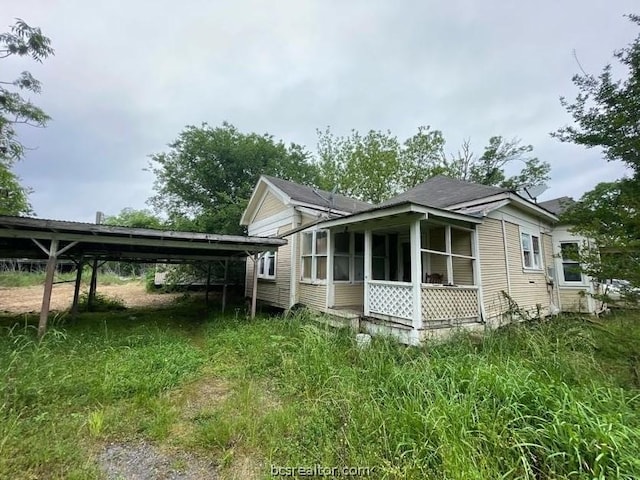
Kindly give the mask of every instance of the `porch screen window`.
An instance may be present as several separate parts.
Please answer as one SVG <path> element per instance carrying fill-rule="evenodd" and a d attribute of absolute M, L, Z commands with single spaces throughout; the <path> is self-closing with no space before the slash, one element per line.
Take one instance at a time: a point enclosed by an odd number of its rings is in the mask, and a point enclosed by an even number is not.
<path fill-rule="evenodd" d="M 307 280 L 326 280 L 327 272 L 327 231 L 322 230 L 303 234 L 302 249 L 302 279 Z"/>
<path fill-rule="evenodd" d="M 364 277 L 364 235 L 360 233 L 340 232 L 335 234 L 334 239 L 333 260 L 333 277 L 334 281 L 362 281 Z"/>
<path fill-rule="evenodd" d="M 563 273 L 564 282 L 581 282 L 582 278 L 578 260 L 578 253 L 579 251 L 577 242 L 564 242 L 560 244 L 561 249 L 561 253 Z"/>
<path fill-rule="evenodd" d="M 540 241 L 539 237 L 528 233 L 521 233 L 521 239 L 523 258 L 523 264 L 525 268 L 534 269 L 541 269 L 542 267 L 540 253 Z"/>
<path fill-rule="evenodd" d="M 258 278 L 269 279 L 275 279 L 276 259 L 276 252 L 265 252 L 260 258 L 258 264 Z"/>
<path fill-rule="evenodd" d="M 386 280 L 386 259 L 387 255 L 386 240 L 386 236 L 382 235 L 372 235 L 372 280 Z"/>

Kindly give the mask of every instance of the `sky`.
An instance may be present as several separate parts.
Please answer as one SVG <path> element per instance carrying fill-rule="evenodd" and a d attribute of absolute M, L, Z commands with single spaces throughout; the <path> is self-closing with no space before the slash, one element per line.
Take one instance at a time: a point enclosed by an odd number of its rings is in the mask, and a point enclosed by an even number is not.
<path fill-rule="evenodd" d="M 112 215 L 127 207 L 144 208 L 153 191 L 153 174 L 146 170 L 150 154 L 165 151 L 186 125 L 233 123 L 242 132 L 268 133 L 283 141 L 303 144 L 313 153 L 317 142 L 316 129 L 330 126 L 334 134 L 345 135 L 352 131 L 389 130 L 403 140 L 417 132 L 418 126 L 427 125 L 444 133 L 447 151 L 455 152 L 464 139 L 470 139 L 474 151 L 481 153 L 490 136 L 516 137 L 534 146 L 534 155 L 552 165 L 552 178 L 541 200 L 567 195 L 578 198 L 598 183 L 622 177 L 626 171 L 620 163 L 604 161 L 601 151 L 559 142 L 548 134 L 573 121 L 559 102 L 560 95 L 573 99 L 577 91 L 570 78 L 582 69 L 597 75 L 607 63 L 614 63 L 613 52 L 629 44 L 638 34 L 638 27 L 623 16 L 638 11 L 636 0 L 499 1 L 451 0 L 444 2 L 420 0 L 286 0 L 282 1 L 142 0 L 91 2 L 84 0 L 0 0 L 0 31 L 6 31 L 16 17 L 40 28 L 51 40 L 56 53 L 41 64 L 25 59 L 2 59 L 2 81 L 28 70 L 44 84 L 42 94 L 30 98 L 53 118 L 45 129 L 22 128 L 19 136 L 30 150 L 15 168 L 23 183 L 35 190 L 30 199 L 37 217 L 94 222 L 96 210 Z"/>

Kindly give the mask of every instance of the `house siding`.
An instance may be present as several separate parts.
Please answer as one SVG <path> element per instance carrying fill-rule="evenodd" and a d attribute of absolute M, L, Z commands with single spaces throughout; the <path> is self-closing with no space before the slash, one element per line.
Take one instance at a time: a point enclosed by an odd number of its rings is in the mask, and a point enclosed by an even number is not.
<path fill-rule="evenodd" d="M 264 199 L 259 207 L 253 220 L 255 222 L 266 219 L 279 213 L 287 209 L 286 205 L 271 192 L 267 192 Z"/>
<path fill-rule="evenodd" d="M 364 300 L 364 283 L 356 283 L 352 284 L 342 283 L 336 283 L 334 286 L 334 301 L 332 306 L 336 308 L 354 306 L 363 306 Z"/>
<path fill-rule="evenodd" d="M 507 305 L 504 297 L 501 292 L 503 291 L 508 292 L 508 286 L 506 274 L 507 270 L 507 265 L 503 241 L 502 224 L 500 220 L 489 218 L 485 218 L 483 223 L 477 226 L 478 230 L 478 245 L 480 258 L 482 287 L 485 312 L 488 318 L 495 318 L 501 315 Z"/>
<path fill-rule="evenodd" d="M 506 221 L 505 223 L 507 238 L 511 287 L 511 298 L 517 303 L 519 308 L 535 314 L 540 304 L 542 314 L 548 314 L 551 301 L 551 287 L 547 285 L 546 274 L 546 267 L 553 264 L 551 245 L 549 235 L 541 234 L 543 270 L 532 272 L 524 270 L 522 260 L 522 251 L 519 225 Z"/>
<path fill-rule="evenodd" d="M 258 283 L 257 300 L 267 304 L 281 308 L 289 308 L 290 282 L 291 277 L 290 258 L 291 246 L 288 244 L 279 248 L 276 255 L 276 271 L 275 280 L 258 279 Z M 245 290 L 245 295 L 250 297 L 252 294 L 252 286 L 254 262 L 248 258 L 247 263 Z M 291 229 L 291 224 L 278 228 L 278 234 L 282 234 Z"/>
<path fill-rule="evenodd" d="M 569 312 L 577 312 L 584 313 L 589 311 L 588 299 L 587 295 L 590 289 L 582 287 L 574 288 L 568 287 L 560 287 L 559 289 L 562 311 Z"/>
<path fill-rule="evenodd" d="M 326 284 L 312 284 L 299 282 L 298 287 L 299 303 L 322 311 L 326 311 L 326 291 L 327 287 Z"/>

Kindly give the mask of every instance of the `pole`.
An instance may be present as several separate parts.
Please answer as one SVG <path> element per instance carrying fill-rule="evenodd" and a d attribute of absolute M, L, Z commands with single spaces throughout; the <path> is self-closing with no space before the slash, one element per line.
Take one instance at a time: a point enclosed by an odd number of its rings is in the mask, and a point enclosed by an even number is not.
<path fill-rule="evenodd" d="M 94 259 L 92 265 L 92 273 L 90 283 L 87 305 L 87 310 L 92 311 L 95 300 L 97 285 L 98 260 L 99 259 Z"/>
<path fill-rule="evenodd" d="M 82 272 L 84 264 L 82 257 L 76 264 L 77 268 L 75 283 L 74 290 L 74 294 L 71 311 L 71 316 L 74 317 L 76 316 L 78 309 L 79 296 L 81 283 Z"/>
<path fill-rule="evenodd" d="M 252 294 L 251 313 L 251 319 L 255 318 L 256 310 L 257 297 L 258 275 L 258 254 L 256 253 L 253 257 L 253 282 Z"/>
<path fill-rule="evenodd" d="M 224 275 L 223 284 L 222 299 L 222 303 L 221 308 L 223 313 L 225 311 L 226 305 L 228 273 L 228 259 L 226 259 L 224 263 Z"/>
<path fill-rule="evenodd" d="M 38 337 L 42 338 L 46 331 L 53 283 L 57 260 L 58 239 L 52 239 L 49 251 L 49 256 L 46 268 L 45 282 L 42 305 L 39 322 L 38 331 Z"/>

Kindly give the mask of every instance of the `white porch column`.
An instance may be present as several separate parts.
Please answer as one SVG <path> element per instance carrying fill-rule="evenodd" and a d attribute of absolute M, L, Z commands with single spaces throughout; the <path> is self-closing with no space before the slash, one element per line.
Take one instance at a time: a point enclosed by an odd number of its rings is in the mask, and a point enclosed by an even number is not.
<path fill-rule="evenodd" d="M 476 225 L 471 235 L 472 247 L 472 254 L 475 259 L 472 263 L 474 283 L 477 287 L 478 305 L 480 321 L 486 324 L 486 315 L 484 305 L 484 300 L 482 284 L 482 279 L 480 259 L 479 238 L 477 225 Z"/>
<path fill-rule="evenodd" d="M 334 304 L 333 262 L 334 261 L 333 256 L 333 243 L 332 239 L 333 233 L 331 230 L 327 230 L 327 259 L 326 266 L 327 264 L 326 281 L 326 300 L 325 304 L 326 308 L 333 308 Z"/>
<path fill-rule="evenodd" d="M 413 321 L 412 344 L 416 345 L 419 344 L 419 336 L 418 331 L 422 326 L 421 290 L 422 271 L 421 258 L 421 237 L 420 218 L 411 223 L 410 228 L 410 238 L 411 260 L 412 269 L 411 270 L 411 275 L 413 291 Z"/>
<path fill-rule="evenodd" d="M 365 230 L 364 235 L 364 316 L 370 316 L 369 301 L 369 281 L 372 280 L 372 234 L 371 230 Z"/>
<path fill-rule="evenodd" d="M 447 255 L 446 258 L 447 280 L 447 284 L 454 284 L 453 271 L 453 264 L 451 255 Z M 445 231 L 445 249 L 446 253 L 451 254 L 452 250 L 451 243 L 451 226 L 446 224 Z"/>

